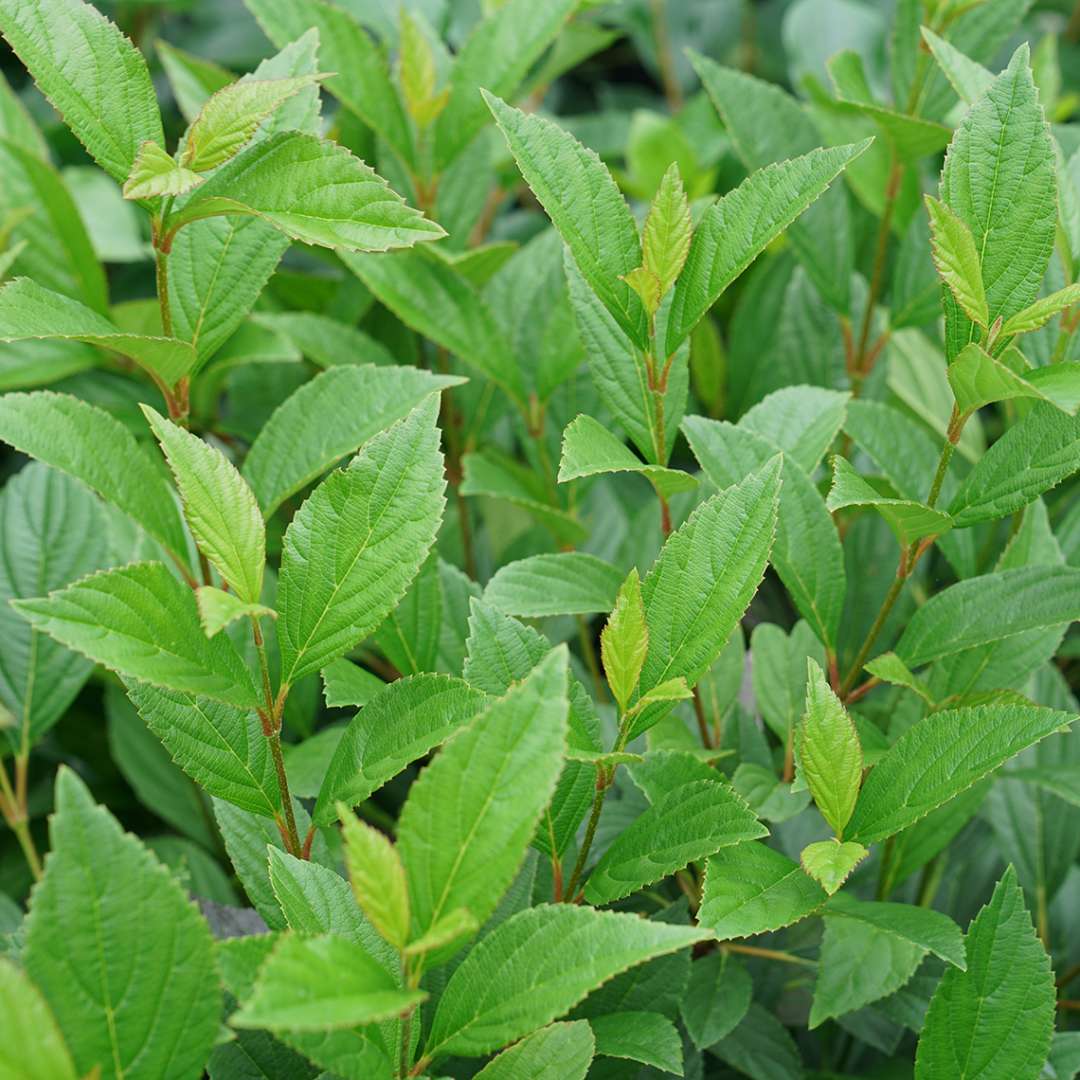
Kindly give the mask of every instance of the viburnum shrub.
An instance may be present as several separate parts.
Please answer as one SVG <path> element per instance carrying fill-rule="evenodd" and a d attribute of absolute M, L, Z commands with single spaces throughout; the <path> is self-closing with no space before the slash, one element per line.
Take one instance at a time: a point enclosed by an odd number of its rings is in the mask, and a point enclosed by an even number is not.
<path fill-rule="evenodd" d="M 0 0 L 8 82 L 0 80 L 0 433 L 0 743 L 0 1078 L 15 1080 L 310 1080 L 873 1077 L 888 1080 L 1072 1080 L 1080 1068 L 1080 746 L 1075 689 L 1080 603 L 1080 160 L 1078 15 L 1029 0 L 812 0 L 759 4 L 720 0 L 401 0 L 180 0 L 109 5 L 125 31 L 83 0 Z"/>

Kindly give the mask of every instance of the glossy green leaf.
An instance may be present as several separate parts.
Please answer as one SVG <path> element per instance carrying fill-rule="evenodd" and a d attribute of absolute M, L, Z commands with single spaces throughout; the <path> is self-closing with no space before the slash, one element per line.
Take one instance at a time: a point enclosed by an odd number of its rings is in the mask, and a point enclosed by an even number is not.
<path fill-rule="evenodd" d="M 512 615 L 529 618 L 571 614 L 588 614 L 607 611 L 614 605 L 622 577 L 616 568 L 594 556 L 582 553 L 568 552 L 538 555 L 507 564 L 495 573 L 485 589 L 484 601 Z"/>
<path fill-rule="evenodd" d="M 968 414 L 990 403 L 1018 398 L 1031 398 L 1050 402 L 1063 411 L 1075 413 L 1080 405 L 1080 364 L 1062 363 L 1031 370 L 1018 350 L 1009 348 L 1001 358 L 993 357 L 977 344 L 973 343 L 964 348 L 949 366 L 948 376 L 960 413 Z"/>
<path fill-rule="evenodd" d="M 681 1075 L 683 1067 L 683 1054 L 680 1034 L 670 1020 L 656 1012 L 631 1012 L 627 1011 L 591 1018 L 590 1022 L 596 1041 L 596 1055 L 644 1063 L 664 1072 Z"/>
<path fill-rule="evenodd" d="M 843 842 L 833 839 L 808 844 L 800 854 L 800 862 L 804 871 L 811 877 L 831 896 L 841 887 L 859 863 L 869 855 L 868 849 L 861 844 L 849 841 Z"/>
<path fill-rule="evenodd" d="M 208 637 L 213 637 L 227 627 L 238 620 L 265 617 L 276 618 L 277 613 L 272 609 L 260 604 L 247 602 L 239 598 L 236 594 L 227 592 L 214 586 L 200 586 L 194 590 L 201 624 Z"/>
<path fill-rule="evenodd" d="M 589 1024 L 584 1021 L 555 1023 L 536 1031 L 499 1054 L 476 1075 L 476 1080 L 551 1080 L 584 1080 L 594 1056 L 595 1039 Z"/>

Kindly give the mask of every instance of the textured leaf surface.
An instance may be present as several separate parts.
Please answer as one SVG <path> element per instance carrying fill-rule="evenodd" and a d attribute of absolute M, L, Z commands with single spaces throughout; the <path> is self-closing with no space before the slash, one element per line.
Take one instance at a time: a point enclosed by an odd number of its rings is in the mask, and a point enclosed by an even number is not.
<path fill-rule="evenodd" d="M 1073 714 L 1035 706 L 1015 705 L 984 705 L 932 713 L 904 733 L 868 775 L 850 825 L 850 836 L 864 842 L 879 841 L 909 826 L 960 793 L 1028 746 L 1071 724 L 1077 718 Z"/>
<path fill-rule="evenodd" d="M 170 873 L 102 807 L 95 805 L 86 787 L 65 767 L 57 776 L 56 811 L 50 823 L 51 848 L 44 879 L 34 893 L 24 955 L 25 968 L 46 997 L 66 1039 L 80 1076 L 99 1066 L 103 1077 L 147 1076 L 184 1077 L 197 1075 L 208 1057 L 219 1028 L 222 1001 L 211 936 L 205 922 Z"/>
<path fill-rule="evenodd" d="M 750 1006 L 753 992 L 753 982 L 745 968 L 732 954 L 717 950 L 696 959 L 692 966 L 690 981 L 680 1007 L 683 1022 L 695 1046 L 701 1049 L 713 1045 L 728 1035 L 745 1016 Z"/>
<path fill-rule="evenodd" d="M 1063 411 L 1075 413 L 1080 402 L 1080 365 L 1072 363 L 1059 363 L 1029 371 L 1027 362 L 1016 349 L 1007 349 L 1001 358 L 992 357 L 975 342 L 964 348 L 948 368 L 948 378 L 961 414 L 968 414 L 992 402 L 1020 398 L 1031 398 L 1050 402 Z"/>
<path fill-rule="evenodd" d="M 595 1040 L 590 1026 L 585 1020 L 552 1024 L 533 1033 L 498 1055 L 477 1074 L 477 1080 L 584 1080 L 593 1059 Z"/>
<path fill-rule="evenodd" d="M 680 1075 L 683 1067 L 683 1058 L 681 1037 L 671 1020 L 656 1012 L 632 1012 L 626 1011 L 592 1018 L 590 1022 L 596 1041 L 596 1055 L 640 1062 L 671 1074 Z"/>
<path fill-rule="evenodd" d="M 919 1080 L 939 1080 L 980 1077 L 986 1080 L 1033 1080 L 1041 1074 L 1054 1026 L 1054 981 L 1048 958 L 1035 933 L 1014 870 L 1010 867 L 995 889 L 993 896 L 972 922 L 966 937 L 967 970 L 947 969 L 931 1001 L 917 1051 L 915 1075 Z"/>
<path fill-rule="evenodd" d="M 464 906 L 481 924 L 489 916 L 520 865 L 541 815 L 552 796 L 561 768 L 566 736 L 567 694 L 567 658 L 564 649 L 551 652 L 526 680 L 497 701 L 448 744 L 414 784 L 398 823 L 398 846 L 407 869 L 415 937 L 424 934 L 449 911 Z"/>
<path fill-rule="evenodd" d="M 134 45 L 92 5 L 76 0 L 57 0 L 44 5 L 34 0 L 5 0 L 0 7 L 0 29 L 31 74 L 35 82 L 97 162 L 119 183 L 125 180 L 141 144 L 148 140 L 164 144 L 161 118 L 146 62 Z"/>
<path fill-rule="evenodd" d="M 980 257 L 971 231 L 967 224 L 946 205 L 927 195 L 925 199 L 930 218 L 932 254 L 939 274 L 969 318 L 984 328 L 990 327 L 989 314 L 983 281 Z"/>
<path fill-rule="evenodd" d="M 512 615 L 529 618 L 571 614 L 588 614 L 607 611 L 613 606 L 621 581 L 621 573 L 608 563 L 594 556 L 583 553 L 565 553 L 536 555 L 508 564 L 496 572 L 485 589 L 484 601 Z"/>
<path fill-rule="evenodd" d="M 634 915 L 598 911 L 570 905 L 540 905 L 513 916 L 476 945 L 453 974 L 436 1011 L 425 1054 L 478 1056 L 532 1031 L 566 1012 L 589 992 L 621 972 L 654 957 L 684 949 L 707 936 L 702 930 L 643 920 Z"/>
<path fill-rule="evenodd" d="M 23 970 L 6 958 L 0 960 L 0 1075 L 13 1080 L 74 1080 L 77 1076 L 71 1057 L 55 1019 L 41 993 Z M 33 1054 L 25 1053 L 25 1040 L 33 1032 Z"/>
<path fill-rule="evenodd" d="M 195 172 L 180 165 L 156 142 L 144 142 L 140 148 L 128 177 L 123 186 L 123 194 L 125 198 L 136 200 L 152 199 L 163 196 L 177 196 L 200 184 L 204 179 Z"/>
<path fill-rule="evenodd" d="M 410 935 L 409 901 L 404 868 L 393 844 L 385 835 L 341 807 L 345 862 L 356 900 L 363 912 L 386 941 L 400 951 L 405 947 Z"/>
<path fill-rule="evenodd" d="M 429 553 L 442 515 L 445 483 L 438 431 L 435 425 L 436 403 L 433 399 L 366 444 L 349 466 L 332 474 L 305 502 L 286 531 L 279 586 L 277 627 L 284 682 L 290 683 L 325 666 L 374 631 L 398 602 Z"/>
<path fill-rule="evenodd" d="M 859 843 L 851 842 L 843 842 L 833 839 L 808 844 L 800 854 L 800 862 L 805 872 L 817 882 L 830 896 L 836 893 L 863 859 L 869 855 L 868 849 Z"/>
<path fill-rule="evenodd" d="M 634 567 L 620 586 L 610 615 L 601 633 L 601 657 L 606 678 L 621 711 L 625 710 L 636 688 L 648 652 L 648 632 L 638 573 Z"/>
<path fill-rule="evenodd" d="M 97 573 L 48 596 L 17 601 L 14 606 L 33 626 L 95 661 L 135 679 L 171 689 L 190 692 L 246 708 L 261 704 L 248 671 L 230 640 L 222 635 L 208 640 L 200 625 L 194 594 L 160 563 L 149 562 Z"/>
<path fill-rule="evenodd" d="M 824 890 L 795 863 L 782 854 L 759 843 L 748 843 L 718 852 L 707 862 L 699 923 L 713 931 L 719 940 L 750 936 L 790 925 L 815 912 L 828 899 Z"/>
<path fill-rule="evenodd" d="M 381 368 L 368 366 L 345 366 L 321 373 L 294 393 L 271 416 L 250 449 L 242 470 L 266 516 L 286 499 L 384 429 L 404 417 L 432 393 L 462 381 L 453 377 L 436 375 L 408 367 Z"/>
<path fill-rule="evenodd" d="M 715 780 L 702 780 L 678 787 L 659 800 L 619 833 L 591 873 L 586 884 L 585 898 L 594 905 L 605 904 L 625 896 L 725 847 L 765 836 L 768 832 L 737 793 L 728 785 Z"/>

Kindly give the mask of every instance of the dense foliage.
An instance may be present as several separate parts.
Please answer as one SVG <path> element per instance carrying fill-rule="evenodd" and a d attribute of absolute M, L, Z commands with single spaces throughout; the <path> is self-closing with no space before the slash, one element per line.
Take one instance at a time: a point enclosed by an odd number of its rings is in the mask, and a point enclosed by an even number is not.
<path fill-rule="evenodd" d="M 1080 1072 L 1080 729 L 1075 723 L 1080 599 L 1080 130 L 1080 7 L 1028 0 L 139 0 L 0 0 L 0 345 L 0 956 L 0 1079 L 297 1080 L 872 1077 L 923 1080 L 1070 1080 Z"/>

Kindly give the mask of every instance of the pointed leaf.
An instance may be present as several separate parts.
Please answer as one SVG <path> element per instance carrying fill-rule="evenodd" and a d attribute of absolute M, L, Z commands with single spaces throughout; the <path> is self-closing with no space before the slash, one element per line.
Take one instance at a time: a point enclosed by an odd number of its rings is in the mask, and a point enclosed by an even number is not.
<path fill-rule="evenodd" d="M 553 1023 L 533 1033 L 499 1054 L 476 1075 L 476 1080 L 522 1080 L 527 1077 L 531 1080 L 584 1080 L 592 1062 L 594 1053 L 594 1037 L 589 1024 L 584 1021 Z"/>
<path fill-rule="evenodd" d="M 76 1080 L 77 1074 L 71 1057 L 55 1019 L 40 991 L 22 969 L 6 958 L 0 958 L 0 1074 L 13 1080 L 17 1077 L 27 1080 Z M 29 1052 L 25 1044 L 28 1034 L 32 1032 L 33 1052 Z"/>
<path fill-rule="evenodd" d="M 338 809 L 342 825 L 346 867 L 358 905 L 382 937 L 398 950 L 403 949 L 410 937 L 410 910 L 405 871 L 394 844 L 382 833 L 355 817 L 347 807 L 339 802 Z"/>
<path fill-rule="evenodd" d="M 1001 337 L 1034 331 L 1046 323 L 1050 318 L 1080 301 L 1080 285 L 1073 284 L 1038 300 L 1006 321 L 1001 330 Z"/>
<path fill-rule="evenodd" d="M 227 592 L 212 586 L 199 586 L 195 591 L 200 621 L 207 636 L 212 637 L 239 619 L 265 617 L 276 618 L 277 614 L 274 610 L 258 603 L 249 603 L 240 599 L 236 594 Z"/>
<path fill-rule="evenodd" d="M 925 201 L 930 217 L 932 254 L 939 274 L 969 318 L 986 330 L 989 326 L 989 314 L 983 282 L 980 257 L 970 227 L 948 206 L 927 194 Z"/>
<path fill-rule="evenodd" d="M 611 613 L 601 633 L 601 656 L 606 679 L 621 712 L 624 712 L 637 686 L 648 650 L 648 632 L 638 573 L 634 567 L 619 588 Z"/>
<path fill-rule="evenodd" d="M 205 179 L 195 172 L 181 165 L 157 143 L 149 141 L 142 144 L 136 157 L 129 175 L 123 185 L 124 198 L 134 200 L 145 200 L 165 196 L 177 196 L 199 185 Z"/>
<path fill-rule="evenodd" d="M 1001 358 L 993 357 L 978 344 L 972 343 L 964 348 L 948 368 L 948 378 L 961 414 L 969 414 L 989 403 L 1018 398 L 1031 398 L 1050 402 L 1063 411 L 1076 414 L 1080 403 L 1080 364 L 1061 363 L 1030 370 L 1026 359 L 1014 348 L 1007 348 Z"/>
<path fill-rule="evenodd" d="M 664 296 L 675 283 L 685 264 L 691 243 L 692 224 L 689 206 L 677 162 L 673 162 L 665 174 L 646 218 L 642 237 L 643 267 L 654 275 L 660 286 L 660 297 Z"/>
<path fill-rule="evenodd" d="M 858 864 L 869 855 L 869 850 L 861 844 L 853 842 L 843 842 L 833 839 L 813 843 L 806 846 L 800 854 L 800 862 L 805 872 L 822 886 L 825 892 L 831 896 L 841 887 Z"/>
<path fill-rule="evenodd" d="M 609 1013 L 589 1020 L 596 1040 L 596 1055 L 639 1062 L 668 1073 L 681 1075 L 683 1068 L 683 1050 L 681 1036 L 671 1020 L 656 1012 L 627 1012 Z"/>
<path fill-rule="evenodd" d="M 616 568 L 594 556 L 575 552 L 531 556 L 503 566 L 491 578 L 485 590 L 484 601 L 512 615 L 528 618 L 573 614 L 588 614 L 607 611 L 614 605 L 621 580 L 621 574 Z"/>
<path fill-rule="evenodd" d="M 713 1045 L 730 1034 L 747 1013 L 753 996 L 753 981 L 737 957 L 725 951 L 716 950 L 696 959 L 692 965 L 690 981 L 680 1007 L 682 1020 L 695 1046 L 702 1049 Z"/>

